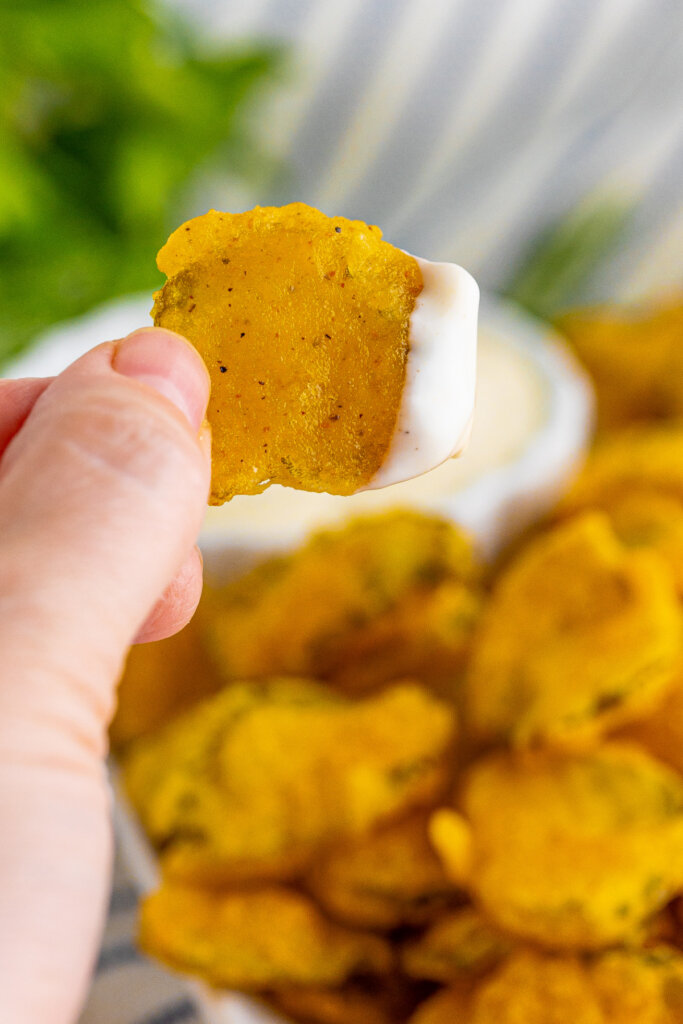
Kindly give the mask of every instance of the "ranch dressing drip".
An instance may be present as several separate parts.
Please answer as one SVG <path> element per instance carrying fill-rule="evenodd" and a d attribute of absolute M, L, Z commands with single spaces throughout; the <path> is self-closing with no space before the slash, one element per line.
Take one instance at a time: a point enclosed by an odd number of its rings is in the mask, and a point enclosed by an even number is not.
<path fill-rule="evenodd" d="M 414 257 L 419 265 L 424 286 L 417 299 L 410 320 L 409 343 L 405 383 L 394 436 L 385 460 L 365 489 L 375 489 L 405 481 L 431 470 L 462 451 L 469 437 L 474 409 L 476 369 L 477 321 L 479 290 L 475 280 L 462 268 L 452 263 L 435 263 Z"/>

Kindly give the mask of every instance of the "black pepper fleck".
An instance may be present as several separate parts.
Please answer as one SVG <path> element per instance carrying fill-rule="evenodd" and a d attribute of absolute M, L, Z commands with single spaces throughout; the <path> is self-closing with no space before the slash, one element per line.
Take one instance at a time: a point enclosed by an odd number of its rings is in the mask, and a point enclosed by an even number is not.
<path fill-rule="evenodd" d="M 220 372 L 223 373 L 227 372 L 227 367 L 223 365 L 221 365 L 220 368 Z"/>
<path fill-rule="evenodd" d="M 337 233 L 341 233 L 341 227 L 337 226 L 335 228 L 335 232 Z"/>
<path fill-rule="evenodd" d="M 223 264 L 227 264 L 231 263 L 230 258 L 225 258 L 225 257 L 221 260 Z"/>

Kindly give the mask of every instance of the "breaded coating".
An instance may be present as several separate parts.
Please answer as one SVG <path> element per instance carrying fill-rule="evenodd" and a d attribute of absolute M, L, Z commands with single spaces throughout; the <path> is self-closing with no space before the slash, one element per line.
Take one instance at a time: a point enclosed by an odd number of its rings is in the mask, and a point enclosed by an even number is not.
<path fill-rule="evenodd" d="M 424 1001 L 410 1019 L 408 1024 L 471 1024 L 471 1019 L 469 1015 L 470 989 L 454 986 L 439 990 L 436 994 Z"/>
<path fill-rule="evenodd" d="M 463 781 L 460 805 L 470 831 L 469 884 L 474 898 L 490 919 L 507 932 L 553 948 L 592 950 L 637 938 L 643 924 L 683 888 L 683 779 L 636 746 L 612 741 L 585 755 L 538 753 L 522 755 L 495 754 L 474 764 Z M 451 862 L 451 847 L 444 824 L 451 812 L 444 810 L 436 814 L 431 835 L 448 869 Z M 463 852 L 456 843 L 451 868 L 463 882 Z"/>
<path fill-rule="evenodd" d="M 110 738 L 113 749 L 118 749 L 136 739 L 153 731 L 174 716 L 220 688 L 221 680 L 210 659 L 206 656 L 202 642 L 204 609 L 202 601 L 192 621 L 175 635 L 163 640 L 134 646 L 130 650 L 118 688 L 116 713 L 110 727 Z"/>
<path fill-rule="evenodd" d="M 593 991 L 586 968 L 579 958 L 570 956 L 556 957 L 525 951 L 519 953 L 502 966 L 492 978 L 485 980 L 472 996 L 469 1009 L 468 1024 L 607 1024 L 597 994 Z"/>
<path fill-rule="evenodd" d="M 432 919 L 457 898 L 458 889 L 448 877 L 428 838 L 427 829 L 428 812 L 420 812 L 400 821 L 388 824 L 352 843 L 336 846 L 317 859 L 306 879 L 306 885 L 318 902 L 331 917 L 352 925 L 377 929 L 391 929 L 403 925 L 421 925 Z"/>
<path fill-rule="evenodd" d="M 683 301 L 678 297 L 657 308 L 627 313 L 611 307 L 576 311 L 564 317 L 559 325 L 593 378 L 597 393 L 599 427 L 612 429 L 635 420 L 683 417 Z"/>
<path fill-rule="evenodd" d="M 674 498 L 683 504 L 683 468 L 680 463 L 683 450 L 683 424 L 666 424 L 631 427 L 603 437 L 588 458 L 585 466 L 560 504 L 560 510 L 568 513 L 587 507 L 610 508 L 613 501 L 628 492 L 654 492 Z"/>
<path fill-rule="evenodd" d="M 515 946 L 515 942 L 494 925 L 474 906 L 464 906 L 443 914 L 421 935 L 406 942 L 401 951 L 401 962 L 404 972 L 410 977 L 449 984 L 465 982 L 483 976 L 506 959 Z"/>
<path fill-rule="evenodd" d="M 419 1000 L 414 988 L 401 979 L 393 975 L 366 975 L 365 977 L 351 978 L 341 989 L 292 987 L 276 991 L 273 996 L 273 1002 L 278 1009 L 301 1024 L 394 1024 L 398 1021 L 405 1021 Z"/>
<path fill-rule="evenodd" d="M 352 702 L 312 682 L 290 679 L 231 686 L 180 717 L 154 735 L 134 743 L 124 761 L 124 780 L 130 797 L 151 840 L 158 846 L 167 876 L 194 881 L 287 877 L 303 867 L 317 851 L 331 842 L 362 835 L 377 824 L 435 800 L 444 789 L 449 772 L 448 759 L 455 732 L 454 711 L 416 686 L 404 683 L 363 701 Z"/>
<path fill-rule="evenodd" d="M 675 684 L 662 703 L 650 713 L 620 731 L 619 735 L 638 744 L 662 761 L 668 764 L 683 775 L 683 674 L 679 674 Z"/>
<path fill-rule="evenodd" d="M 209 624 L 208 645 L 225 679 L 257 678 L 275 674 L 305 675 L 335 681 L 351 692 L 366 690 L 418 670 L 446 675 L 462 666 L 481 601 L 477 588 L 480 570 L 470 539 L 448 521 L 416 512 L 396 510 L 382 515 L 358 518 L 339 528 L 317 533 L 295 554 L 267 561 L 216 595 L 216 612 Z"/>
<path fill-rule="evenodd" d="M 681 947 L 681 936 L 676 913 L 679 900 L 675 900 L 645 922 L 642 932 L 638 937 L 635 943 L 629 944 L 633 949 L 645 952 L 661 946 Z"/>
<path fill-rule="evenodd" d="M 609 516 L 618 537 L 627 547 L 640 548 L 658 552 L 672 574 L 679 599 L 683 599 L 683 501 L 668 495 L 643 489 L 630 491 L 615 499 L 609 506 L 605 502 L 605 510 Z"/>
<path fill-rule="evenodd" d="M 483 598 L 479 591 L 460 581 L 447 581 L 430 589 L 422 588 L 419 592 L 408 594 L 392 608 L 368 622 L 366 627 L 351 631 L 340 654 L 339 664 L 329 679 L 336 687 L 348 693 L 368 693 L 389 681 L 404 677 L 417 679 L 445 698 L 458 700 L 462 689 L 462 676 L 470 652 L 473 634 L 483 607 Z"/>
<path fill-rule="evenodd" d="M 338 985 L 356 973 L 383 972 L 389 970 L 392 960 L 390 946 L 379 937 L 347 929 L 327 921 L 310 900 L 298 892 L 279 886 L 228 891 L 213 890 L 166 882 L 142 904 L 139 938 L 143 949 L 178 970 L 197 975 L 217 987 L 254 991 L 292 985 Z"/>
<path fill-rule="evenodd" d="M 654 549 L 661 554 L 674 574 L 679 597 L 683 596 L 683 426 L 676 424 L 630 428 L 605 437 L 590 455 L 582 471 L 558 507 L 557 514 L 563 517 L 590 508 L 603 510 L 608 514 L 618 536 L 626 546 Z"/>
<path fill-rule="evenodd" d="M 273 999 L 274 1007 L 299 1024 L 394 1024 L 393 1007 L 385 1005 L 384 1001 L 364 992 L 356 992 L 346 985 L 338 989 L 310 988 L 290 988 L 275 993 Z"/>
<path fill-rule="evenodd" d="M 467 722 L 478 741 L 506 740 L 519 747 L 539 745 L 583 746 L 611 729 L 638 718 L 659 703 L 673 684 L 681 653 L 681 614 L 669 568 L 655 552 L 626 549 L 617 539 L 605 514 L 591 511 L 564 523 L 529 544 L 499 578 L 475 638 L 465 697 Z"/>
<path fill-rule="evenodd" d="M 662 947 L 644 952 L 610 951 L 598 957 L 556 956 L 530 950 L 519 952 L 467 996 L 457 989 L 445 989 L 423 1005 L 409 1024 L 679 1024 L 683 1019 L 683 956 L 673 949 Z"/>
<path fill-rule="evenodd" d="M 213 448 L 212 504 L 220 504 L 237 494 L 256 494 L 275 483 L 313 491 L 350 494 L 368 483 L 382 465 L 394 434 L 405 380 L 411 314 L 424 282 L 416 259 L 383 241 L 379 228 L 339 217 L 331 218 L 299 202 L 281 208 L 259 207 L 240 215 L 211 211 L 178 227 L 158 254 L 158 267 L 169 279 L 155 296 L 154 323 L 184 335 L 201 353 L 211 375 L 212 391 L 207 415 L 212 428 Z"/>
<path fill-rule="evenodd" d="M 616 950 L 608 952 L 594 961 L 590 967 L 591 980 L 603 1010 L 605 1024 L 680 1024 L 683 1019 L 683 957 L 679 951 L 665 946 L 641 951 L 625 952 Z"/>

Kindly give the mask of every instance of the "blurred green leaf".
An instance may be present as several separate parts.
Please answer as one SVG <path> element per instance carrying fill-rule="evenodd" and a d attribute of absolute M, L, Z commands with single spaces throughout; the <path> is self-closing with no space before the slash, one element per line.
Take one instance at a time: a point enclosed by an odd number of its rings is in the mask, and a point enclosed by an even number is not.
<path fill-rule="evenodd" d="M 526 258 L 503 291 L 506 296 L 544 320 L 551 321 L 565 310 L 581 302 L 588 289 L 592 275 L 614 251 L 628 223 L 631 207 L 625 203 L 617 200 L 601 198 L 584 204 L 537 239 Z"/>
<path fill-rule="evenodd" d="M 245 104 L 262 84 L 271 80 L 282 62 L 280 50 L 267 45 L 209 50 L 175 14 L 140 0 L 0 0 L 0 363 L 51 322 L 77 315 L 109 297 L 156 286 L 161 281 L 153 258 L 179 216 L 192 176 L 213 164 L 232 177 L 259 166 L 258 150 L 244 115 Z"/>

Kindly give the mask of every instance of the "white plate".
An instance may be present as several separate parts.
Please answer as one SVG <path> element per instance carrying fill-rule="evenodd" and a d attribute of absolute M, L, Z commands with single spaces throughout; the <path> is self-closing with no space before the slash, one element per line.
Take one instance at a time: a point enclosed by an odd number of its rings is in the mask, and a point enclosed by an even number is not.
<path fill-rule="evenodd" d="M 408 503 L 449 517 L 472 531 L 485 554 L 489 554 L 545 512 L 579 462 L 591 433 L 593 401 L 589 382 L 559 338 L 545 327 L 507 305 L 484 299 L 481 314 L 482 338 L 491 337 L 489 358 L 507 356 L 520 358 L 535 382 L 530 391 L 511 391 L 507 408 L 487 407 L 486 374 L 481 375 L 482 395 L 480 417 L 489 416 L 488 432 L 505 432 L 532 416 L 537 426 L 512 444 L 503 460 L 488 466 L 483 457 L 483 471 L 471 472 L 465 459 L 457 467 L 453 491 L 441 491 L 428 482 L 407 501 L 401 486 L 348 499 L 294 493 L 303 513 L 284 517 L 277 515 L 277 492 L 272 489 L 250 499 L 234 499 L 224 510 L 209 513 L 201 538 L 208 570 L 225 579 L 273 551 L 286 549 L 302 540 L 312 525 L 338 521 L 370 501 L 375 508 Z M 149 296 L 140 296 L 111 303 L 78 320 L 50 331 L 29 354 L 12 364 L 7 377 L 54 375 L 89 348 L 103 340 L 121 337 L 138 326 L 149 324 Z M 121 792 L 114 769 L 115 822 L 123 856 L 141 892 L 149 891 L 159 879 L 155 856 Z M 251 998 L 232 993 L 215 994 L 198 981 L 187 979 L 188 988 L 207 1024 L 288 1024 Z M 472 448 L 478 443 L 474 434 Z"/>

